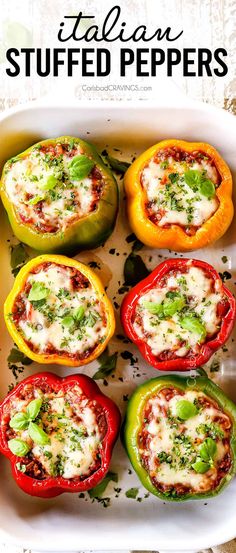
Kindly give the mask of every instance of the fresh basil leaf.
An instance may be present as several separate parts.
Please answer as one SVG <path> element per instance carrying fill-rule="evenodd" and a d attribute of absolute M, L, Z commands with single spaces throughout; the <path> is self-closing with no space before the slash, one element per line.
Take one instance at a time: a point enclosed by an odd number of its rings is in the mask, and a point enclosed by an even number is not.
<path fill-rule="evenodd" d="M 198 334 L 201 341 L 205 339 L 206 335 L 206 330 L 205 326 L 204 326 L 196 315 L 191 315 L 187 316 L 186 314 L 186 316 L 182 318 L 179 322 L 180 326 L 185 329 L 191 332 Z"/>
<path fill-rule="evenodd" d="M 195 405 L 189 401 L 182 399 L 184 400 L 179 400 L 176 405 L 176 414 L 179 419 L 183 420 L 187 420 L 192 417 L 197 415 L 198 411 Z"/>
<path fill-rule="evenodd" d="M 24 457 L 29 452 L 30 448 L 27 443 L 22 440 L 19 438 L 15 438 L 8 441 L 8 446 L 11 452 L 15 455 L 20 457 Z"/>
<path fill-rule="evenodd" d="M 125 284 L 133 286 L 139 282 L 143 279 L 147 277 L 150 273 L 142 259 L 139 255 L 135 255 L 134 253 L 131 253 L 127 258 L 124 265 L 124 272 Z"/>
<path fill-rule="evenodd" d="M 100 370 L 96 371 L 93 377 L 94 380 L 103 379 L 108 376 L 115 371 L 117 362 L 118 351 L 111 355 L 108 354 L 108 350 L 105 350 L 102 355 L 98 358 L 98 362 L 100 363 Z"/>
<path fill-rule="evenodd" d="M 133 487 L 129 489 L 125 492 L 126 497 L 129 498 L 136 499 L 137 496 L 139 492 L 139 489 L 135 487 Z"/>
<path fill-rule="evenodd" d="M 42 399 L 38 398 L 39 399 L 32 400 L 28 405 L 26 409 L 27 413 L 29 419 L 33 420 L 37 417 L 39 413 L 43 402 Z"/>
<path fill-rule="evenodd" d="M 213 183 L 210 179 L 206 179 L 202 178 L 200 182 L 199 188 L 199 192 L 204 196 L 210 199 L 215 196 L 215 187 Z"/>
<path fill-rule="evenodd" d="M 90 173 L 95 164 L 95 162 L 85 155 L 78 155 L 77 157 L 76 155 L 68 165 L 69 172 L 70 178 L 76 180 L 80 180 L 87 177 Z"/>
<path fill-rule="evenodd" d="M 212 181 L 211 180 L 204 177 L 203 173 L 197 170 L 189 170 L 184 173 L 184 177 L 185 181 L 188 185 L 191 188 L 195 191 L 199 191 L 201 195 L 202 195 L 210 199 L 215 195 L 215 187 Z"/>
<path fill-rule="evenodd" d="M 9 423 L 10 427 L 16 430 L 21 430 L 26 429 L 29 423 L 28 417 L 26 413 L 22 412 L 18 412 L 11 418 Z"/>
<path fill-rule="evenodd" d="M 198 189 L 199 185 L 202 175 L 200 171 L 190 169 L 184 173 L 184 178 L 187 185 L 195 191 Z"/>
<path fill-rule="evenodd" d="M 145 308 L 151 313 L 155 315 L 158 315 L 163 313 L 163 307 L 162 303 L 151 302 L 147 301 L 143 301 L 141 305 Z"/>
<path fill-rule="evenodd" d="M 205 439 L 205 440 L 202 444 L 199 449 L 199 453 L 201 457 L 204 461 L 209 462 L 214 459 L 217 449 L 217 447 L 215 441 L 211 438 L 209 437 Z"/>
<path fill-rule="evenodd" d="M 123 174 L 125 173 L 131 164 L 128 162 L 120 160 L 109 155 L 107 155 L 106 158 L 111 168 L 117 172 Z"/>
<path fill-rule="evenodd" d="M 44 196 L 36 195 L 27 202 L 30 205 L 35 205 L 44 200 Z"/>
<path fill-rule="evenodd" d="M 83 306 L 78 307 L 75 311 L 74 309 L 73 316 L 76 321 L 76 322 L 80 322 L 84 317 L 85 313 L 85 310 Z"/>
<path fill-rule="evenodd" d="M 90 490 L 88 492 L 90 497 L 93 498 L 97 497 L 101 497 L 106 489 L 110 481 L 117 482 L 118 482 L 118 474 L 113 472 L 109 471 L 101 483 L 100 483 L 96 486 Z"/>
<path fill-rule="evenodd" d="M 69 316 L 64 317 L 61 322 L 62 324 L 62 326 L 69 328 L 73 326 L 75 323 L 75 321 L 72 315 L 67 315 Z"/>
<path fill-rule="evenodd" d="M 53 190 L 57 184 L 58 180 L 57 179 L 54 175 L 50 175 L 47 179 L 47 181 L 39 185 L 40 189 L 45 190 Z"/>
<path fill-rule="evenodd" d="M 179 295 L 178 298 L 176 295 L 175 299 L 173 299 L 169 298 L 169 299 L 164 301 L 163 308 L 163 312 L 166 317 L 168 316 L 172 316 L 177 312 L 181 311 L 185 305 L 186 303 L 185 299 L 183 296 Z"/>
<path fill-rule="evenodd" d="M 39 301 L 39 300 L 47 298 L 50 292 L 50 291 L 43 283 L 39 282 L 33 282 L 32 286 L 29 293 L 28 298 L 29 301 Z"/>
<path fill-rule="evenodd" d="M 42 446 L 46 445 L 51 442 L 50 441 L 49 437 L 43 429 L 35 423 L 34 422 L 30 422 L 28 430 L 29 435 L 33 441 L 34 442 L 39 445 L 43 445 Z"/>
<path fill-rule="evenodd" d="M 203 461 L 199 460 L 192 464 L 192 467 L 195 471 L 196 472 L 200 474 L 204 474 L 206 472 L 211 468 L 209 464 Z"/>
<path fill-rule="evenodd" d="M 11 258 L 10 262 L 11 266 L 12 269 L 16 269 L 18 267 L 23 265 L 27 260 L 29 256 L 23 244 L 21 243 L 20 243 L 15 246 L 11 246 Z"/>

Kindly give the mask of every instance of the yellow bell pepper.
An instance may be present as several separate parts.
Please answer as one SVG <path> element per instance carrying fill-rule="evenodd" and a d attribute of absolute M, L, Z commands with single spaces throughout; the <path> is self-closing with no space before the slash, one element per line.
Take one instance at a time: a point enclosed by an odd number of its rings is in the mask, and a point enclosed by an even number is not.
<path fill-rule="evenodd" d="M 49 255 L 45 254 L 37 257 L 31 260 L 21 269 L 16 278 L 14 285 L 5 302 L 4 307 L 4 316 L 7 328 L 14 342 L 25 355 L 34 361 L 44 364 L 54 363 L 62 365 L 75 366 L 81 366 L 90 363 L 100 355 L 105 349 L 115 330 L 115 319 L 112 305 L 106 294 L 103 286 L 97 275 L 87 266 L 74 259 L 69 258 L 61 255 Z M 97 296 L 102 305 L 106 320 L 106 332 L 102 340 L 97 343 L 90 353 L 89 349 L 83 357 L 78 354 L 72 354 L 62 349 L 51 351 L 36 351 L 31 342 L 25 336 L 22 330 L 17 323 L 17 315 L 20 318 L 25 311 L 25 305 L 20 316 L 18 306 L 23 290 L 25 295 L 33 285 L 28 281 L 29 274 L 35 274 L 35 271 L 40 265 L 49 263 L 74 269 L 89 281 L 92 287 L 92 290 Z M 37 302 L 30 301 L 29 296 L 27 298 L 30 308 L 37 309 Z M 72 326 L 71 333 L 74 334 L 76 326 Z M 41 291 L 47 289 L 44 284 L 42 284 Z M 73 317 L 67 317 L 67 325 L 70 321 Z M 84 325 L 86 322 L 86 311 L 84 315 Z M 47 314 L 48 305 L 46 305 L 46 312 Z M 48 325 L 50 327 L 50 318 Z"/>
<path fill-rule="evenodd" d="M 193 143 L 172 139 L 170 140 L 165 140 L 153 146 L 140 155 L 134 162 L 127 171 L 125 175 L 124 181 L 127 198 L 127 209 L 129 222 L 133 231 L 142 242 L 149 247 L 158 248 L 166 248 L 180 252 L 195 250 L 206 246 L 214 242 L 224 235 L 232 220 L 234 211 L 232 200 L 232 177 L 228 166 L 216 150 L 211 145 L 201 142 L 197 143 Z M 141 180 L 142 171 L 146 167 L 148 163 L 159 151 L 169 148 L 175 148 L 191 154 L 195 152 L 200 152 L 204 155 L 208 156 L 213 162 L 220 177 L 220 182 L 215 191 L 215 195 L 218 202 L 218 206 L 215 212 L 200 226 L 195 228 L 197 232 L 188 234 L 185 227 L 175 223 L 164 226 L 160 226 L 157 222 L 152 222 L 147 213 L 146 205 L 148 201 L 145 189 L 142 185 Z"/>

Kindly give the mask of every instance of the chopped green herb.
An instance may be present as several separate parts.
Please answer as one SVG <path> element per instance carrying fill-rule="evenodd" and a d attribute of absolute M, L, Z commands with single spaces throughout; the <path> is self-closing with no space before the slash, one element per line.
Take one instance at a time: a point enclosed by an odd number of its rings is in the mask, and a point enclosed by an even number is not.
<path fill-rule="evenodd" d="M 127 258 L 124 265 L 124 272 L 125 284 L 128 285 L 134 285 L 141 281 L 143 279 L 150 274 L 150 272 L 147 268 L 145 264 L 140 256 L 133 253 L 131 253 Z"/>
<path fill-rule="evenodd" d="M 10 352 L 7 359 L 8 364 L 15 363 L 22 363 L 22 365 L 28 365 L 32 364 L 33 361 L 24 355 L 21 351 L 14 347 L 13 347 Z"/>
<path fill-rule="evenodd" d="M 135 487 L 133 487 L 129 489 L 125 492 L 125 494 L 127 498 L 136 499 L 137 496 L 139 492 L 139 489 Z"/>
<path fill-rule="evenodd" d="M 100 484 L 88 491 L 90 497 L 92 498 L 97 497 L 101 497 L 106 489 L 110 481 L 118 482 L 118 474 L 113 472 L 109 471 L 105 477 Z"/>
<path fill-rule="evenodd" d="M 118 352 L 113 353 L 115 354 L 109 355 L 108 349 L 106 349 L 101 355 L 98 359 L 100 366 L 99 370 L 94 373 L 93 378 L 94 380 L 103 379 L 108 376 L 115 371 L 116 367 L 117 361 Z"/>
<path fill-rule="evenodd" d="M 20 269 L 26 262 L 28 258 L 29 257 L 24 245 L 20 243 L 15 246 L 11 246 L 10 251 L 11 249 L 11 258 L 10 262 L 12 270 L 13 275 L 16 276 Z"/>
<path fill-rule="evenodd" d="M 109 164 L 112 169 L 117 172 L 123 174 L 126 172 L 130 165 L 130 163 L 125 161 L 119 160 L 107 154 L 105 157 Z"/>

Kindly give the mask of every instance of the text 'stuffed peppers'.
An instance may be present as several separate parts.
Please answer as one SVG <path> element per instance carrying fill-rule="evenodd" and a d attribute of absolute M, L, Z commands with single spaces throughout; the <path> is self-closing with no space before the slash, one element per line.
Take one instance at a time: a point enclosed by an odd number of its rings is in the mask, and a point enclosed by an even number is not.
<path fill-rule="evenodd" d="M 71 366 L 80 366 L 89 363 L 98 357 L 105 349 L 114 332 L 115 322 L 113 307 L 105 292 L 103 285 L 94 271 L 87 266 L 74 259 L 59 255 L 41 255 L 28 262 L 20 271 L 17 276 L 13 287 L 4 304 L 4 317 L 9 332 L 13 340 L 24 354 L 36 362 L 45 364 L 53 363 Z"/>
<path fill-rule="evenodd" d="M 87 376 L 78 374 L 62 378 L 50 373 L 44 372 L 28 377 L 16 386 L 0 405 L 0 450 L 11 462 L 13 477 L 20 488 L 29 495 L 45 498 L 52 498 L 64 492 L 70 492 L 79 493 L 95 487 L 105 476 L 109 468 L 113 448 L 119 431 L 120 421 L 120 413 L 114 402 L 102 393 L 95 382 Z"/>
<path fill-rule="evenodd" d="M 166 248 L 177 251 L 190 251 L 202 248 L 214 242 L 224 235 L 232 220 L 234 211 L 232 200 L 232 178 L 229 168 L 218 152 L 211 145 L 200 142 L 194 143 L 171 139 L 156 144 L 140 155 L 126 172 L 124 180 L 127 199 L 127 209 L 130 226 L 138 238 L 149 247 L 158 248 Z"/>
<path fill-rule="evenodd" d="M 136 344 L 144 358 L 152 367 L 164 371 L 186 371 L 206 363 L 215 351 L 222 347 L 229 337 L 234 325 L 236 316 L 236 302 L 234 296 L 224 285 L 220 277 L 213 267 L 205 262 L 194 259 L 172 258 L 163 262 L 146 278 L 129 291 L 123 301 L 121 308 L 121 319 L 126 335 Z"/>
<path fill-rule="evenodd" d="M 116 182 L 110 170 L 103 162 L 93 145 L 78 138 L 67 136 L 63 136 L 55 139 L 47 139 L 32 146 L 22 153 L 9 160 L 4 166 L 1 181 L 1 197 L 14 233 L 19 240 L 39 251 L 46 253 L 68 253 L 96 247 L 104 243 L 111 233 L 115 224 L 118 207 L 118 190 Z"/>
<path fill-rule="evenodd" d="M 202 499 L 217 495 L 232 479 L 236 471 L 236 406 L 223 392 L 220 388 L 205 376 L 196 376 L 189 379 L 174 375 L 166 375 L 147 381 L 137 388 L 129 401 L 123 431 L 124 443 L 129 457 L 135 471 L 144 487 L 150 492 L 163 500 L 180 501 L 191 499 Z"/>

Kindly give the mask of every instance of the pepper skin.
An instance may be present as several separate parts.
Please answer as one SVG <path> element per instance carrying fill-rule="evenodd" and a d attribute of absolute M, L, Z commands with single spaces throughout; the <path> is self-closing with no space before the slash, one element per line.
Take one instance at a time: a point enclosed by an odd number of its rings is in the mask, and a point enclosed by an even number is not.
<path fill-rule="evenodd" d="M 106 294 L 102 284 L 96 273 L 87 266 L 74 259 L 59 255 L 40 255 L 27 263 L 19 272 L 15 280 L 13 287 L 6 300 L 4 306 L 4 317 L 7 328 L 14 342 L 25 355 L 34 361 L 43 364 L 49 364 L 53 363 L 63 365 L 74 366 L 72 367 L 88 364 L 98 357 L 105 349 L 115 330 L 115 319 L 112 305 Z M 46 262 L 50 262 L 74 268 L 81 272 L 91 283 L 104 305 L 107 318 L 107 334 L 104 341 L 97 346 L 88 357 L 80 360 L 69 356 L 50 353 L 41 354 L 32 351 L 17 328 L 12 319 L 11 315 L 16 298 L 23 288 L 29 273 L 39 265 Z"/>
<path fill-rule="evenodd" d="M 220 277 L 213 267 L 206 262 L 194 259 L 180 258 L 168 259 L 157 266 L 149 276 L 140 282 L 128 292 L 123 301 L 121 308 L 121 321 L 126 334 L 131 341 L 135 343 L 146 361 L 156 369 L 164 371 L 186 371 L 200 366 L 208 361 L 214 352 L 220 348 L 227 340 L 234 326 L 236 315 L 236 300 L 229 290 L 222 283 L 222 291 L 227 298 L 228 306 L 228 310 L 223 316 L 221 326 L 216 336 L 203 343 L 198 354 L 191 354 L 190 356 L 161 360 L 154 356 L 149 346 L 142 340 L 136 334 L 132 323 L 137 303 L 141 295 L 152 288 L 166 275 L 171 271 L 176 270 L 183 270 L 188 268 L 188 264 L 190 261 L 192 266 L 202 268 L 214 281 L 219 281 Z"/>
<path fill-rule="evenodd" d="M 232 177 L 228 166 L 216 150 L 211 145 L 200 142 L 198 143 L 193 143 L 172 139 L 170 140 L 165 140 L 153 146 L 140 155 L 134 162 L 127 171 L 124 178 L 124 182 L 127 199 L 127 210 L 129 222 L 132 230 L 136 235 L 146 246 L 160 249 L 164 248 L 182 252 L 190 251 L 205 247 L 222 237 L 230 225 L 233 217 L 234 210 L 232 200 Z M 188 235 L 180 225 L 176 224 L 171 224 L 168 228 L 162 227 L 152 222 L 148 217 L 145 208 L 145 200 L 146 194 L 142 187 L 140 177 L 142 171 L 150 159 L 160 150 L 175 147 L 190 153 L 195 151 L 199 151 L 207 155 L 212 159 L 221 178 L 221 183 L 216 189 L 216 196 L 219 202 L 219 206 L 213 215 L 200 226 L 193 235 Z"/>
<path fill-rule="evenodd" d="M 12 469 L 13 476 L 18 486 L 25 492 L 33 496 L 44 498 L 51 498 L 59 495 L 65 492 L 76 493 L 83 492 L 96 486 L 105 476 L 109 468 L 113 447 L 117 438 L 120 424 L 120 413 L 117 407 L 113 401 L 102 393 L 97 385 L 92 379 L 87 376 L 79 374 L 69 376 L 62 378 L 46 371 L 29 377 L 25 379 L 14 388 L 3 401 L 0 405 L 0 452 L 10 460 Z M 73 479 L 66 479 L 61 476 L 53 477 L 49 477 L 43 480 L 38 480 L 22 473 L 17 467 L 17 463 L 25 458 L 15 456 L 10 450 L 6 434 L 7 426 L 9 422 L 9 416 L 4 415 L 11 400 L 18 397 L 22 390 L 30 385 L 40 388 L 40 385 L 49 385 L 52 389 L 56 391 L 62 388 L 66 390 L 75 385 L 79 386 L 88 398 L 96 401 L 103 409 L 107 423 L 107 432 L 104 438 L 104 441 L 101 458 L 101 465 L 98 470 L 83 480 Z"/>
<path fill-rule="evenodd" d="M 66 228 L 62 231 L 60 229 L 56 232 L 41 232 L 34 227 L 21 220 L 13 204 L 9 198 L 5 188 L 5 176 L 7 171 L 11 165 L 11 160 L 7 161 L 3 169 L 0 186 L 1 198 L 8 215 L 13 232 L 19 240 L 36 250 L 43 253 L 60 253 L 67 254 L 97 247 L 105 242 L 113 230 L 115 224 L 118 207 L 118 188 L 114 177 L 111 171 L 103 162 L 93 145 L 90 144 L 78 138 L 67 136 L 63 136 L 55 139 L 47 139 L 36 144 L 19 155 L 14 157 L 14 161 L 26 157 L 30 152 L 32 148 L 41 146 L 45 147 L 63 144 L 67 144 L 73 141 L 81 147 L 84 154 L 95 163 L 103 178 L 104 186 L 96 208 L 88 214 L 68 224 Z"/>
<path fill-rule="evenodd" d="M 125 422 L 123 428 L 123 441 L 130 460 L 136 473 L 144 487 L 153 494 L 163 500 L 174 501 L 183 501 L 189 499 L 203 499 L 207 497 L 213 497 L 223 490 L 233 477 L 236 471 L 236 406 L 223 392 L 217 385 L 207 378 L 207 375 L 188 378 L 175 375 L 164 375 L 147 381 L 136 389 L 129 401 L 127 409 Z M 190 390 L 200 391 L 217 402 L 221 409 L 230 417 L 232 424 L 232 430 L 230 443 L 231 447 L 231 454 L 232 462 L 230 470 L 215 489 L 208 493 L 183 495 L 178 497 L 169 495 L 163 493 L 155 487 L 141 461 L 137 445 L 143 409 L 148 399 L 163 388 L 169 388 L 173 386 L 183 391 Z"/>

